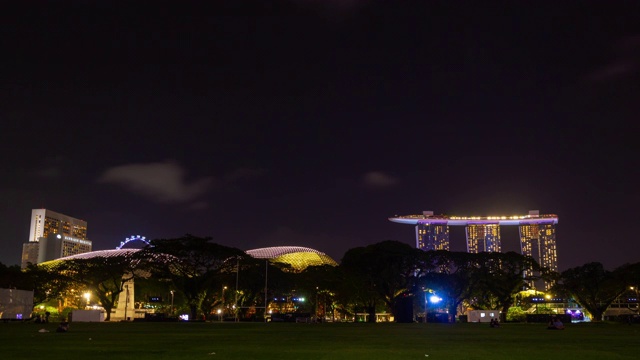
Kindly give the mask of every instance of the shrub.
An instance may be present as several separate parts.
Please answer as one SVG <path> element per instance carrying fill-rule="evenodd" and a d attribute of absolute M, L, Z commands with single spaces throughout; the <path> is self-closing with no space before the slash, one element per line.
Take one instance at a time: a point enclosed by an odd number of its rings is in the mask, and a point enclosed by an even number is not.
<path fill-rule="evenodd" d="M 526 321 L 526 313 L 522 308 L 518 306 L 514 306 L 509 308 L 507 313 L 506 320 L 510 322 L 522 322 Z"/>

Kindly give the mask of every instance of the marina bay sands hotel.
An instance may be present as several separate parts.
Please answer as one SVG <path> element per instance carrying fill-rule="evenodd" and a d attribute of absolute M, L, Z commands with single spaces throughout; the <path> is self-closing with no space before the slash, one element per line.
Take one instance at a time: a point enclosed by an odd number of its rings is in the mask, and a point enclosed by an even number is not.
<path fill-rule="evenodd" d="M 472 217 L 462 217 L 442 215 L 434 215 L 432 211 L 424 211 L 422 215 L 415 215 L 399 216 L 388 218 L 392 222 L 415 225 L 416 233 L 416 247 L 423 250 L 449 250 L 449 226 L 465 226 L 467 250 L 469 253 L 488 252 L 501 252 L 500 225 L 519 226 L 519 232 L 521 253 L 532 257 L 542 266 L 557 272 L 556 231 L 558 220 L 557 215 L 540 215 L 538 210 L 531 210 L 528 215 L 518 216 Z"/>

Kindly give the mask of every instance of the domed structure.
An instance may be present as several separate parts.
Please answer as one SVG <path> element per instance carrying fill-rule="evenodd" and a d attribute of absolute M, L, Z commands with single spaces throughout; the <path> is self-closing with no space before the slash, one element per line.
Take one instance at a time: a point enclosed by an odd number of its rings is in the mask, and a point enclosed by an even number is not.
<path fill-rule="evenodd" d="M 131 255 L 140 249 L 111 249 L 109 250 L 100 250 L 82 253 L 69 256 L 47 261 L 41 263 L 37 265 L 41 266 L 50 267 L 59 263 L 63 261 L 79 259 L 106 258 L 114 257 L 119 256 Z"/>
<path fill-rule="evenodd" d="M 273 261 L 291 265 L 296 271 L 301 271 L 310 266 L 316 266 L 325 265 L 338 266 L 337 262 L 324 253 L 310 248 L 295 246 L 279 246 L 275 247 L 260 248 L 246 251 L 245 252 L 255 258 L 268 259 Z"/>
<path fill-rule="evenodd" d="M 83 253 L 61 258 L 55 260 L 63 260 L 82 259 L 86 259 L 98 257 L 103 257 L 107 258 L 116 256 L 120 256 L 129 255 L 139 251 L 139 249 L 132 249 L 126 248 L 128 249 L 118 249 L 100 250 Z"/>

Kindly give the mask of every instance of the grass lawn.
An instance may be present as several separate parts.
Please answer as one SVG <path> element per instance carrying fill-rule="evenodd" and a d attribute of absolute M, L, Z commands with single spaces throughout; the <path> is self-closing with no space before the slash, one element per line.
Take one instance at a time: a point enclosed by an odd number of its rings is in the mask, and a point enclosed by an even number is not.
<path fill-rule="evenodd" d="M 56 324 L 12 323 L 0 323 L 0 358 L 5 359 L 81 360 L 120 359 L 144 360 L 179 359 L 302 359 L 306 360 L 325 359 L 519 359 L 582 359 L 636 359 L 640 354 L 640 325 L 630 325 L 609 323 L 595 324 L 571 324 L 563 331 L 546 330 L 544 324 L 503 324 L 501 328 L 493 329 L 485 324 L 405 324 L 383 323 L 376 324 L 350 323 L 300 324 L 292 323 L 136 323 L 71 323 L 69 333 L 55 333 Z M 48 333 L 37 332 L 43 328 L 49 329 Z"/>

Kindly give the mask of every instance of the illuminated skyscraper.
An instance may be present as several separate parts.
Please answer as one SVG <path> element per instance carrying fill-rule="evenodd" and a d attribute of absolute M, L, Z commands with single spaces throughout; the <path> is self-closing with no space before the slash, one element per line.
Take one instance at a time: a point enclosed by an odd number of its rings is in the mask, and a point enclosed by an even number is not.
<path fill-rule="evenodd" d="M 556 235 L 555 224 L 547 224 L 531 223 L 529 224 L 523 224 L 519 226 L 521 249 L 521 253 L 532 257 L 543 267 L 547 268 L 553 271 L 557 271 Z M 534 274 L 529 269 L 525 275 L 528 277 Z"/>
<path fill-rule="evenodd" d="M 468 253 L 489 252 L 502 252 L 500 233 L 500 225 L 519 225 L 521 253 L 534 258 L 541 266 L 553 271 L 557 271 L 556 228 L 559 218 L 555 215 L 540 215 L 538 210 L 531 210 L 528 215 L 507 216 L 471 217 L 462 217 L 442 215 L 434 215 L 432 211 L 424 211 L 422 215 L 397 216 L 388 219 L 393 222 L 416 225 L 416 247 L 426 251 L 433 250 L 449 250 L 449 226 L 465 226 L 467 249 Z M 533 273 L 529 271 L 524 275 L 529 277 Z M 545 284 L 546 288 L 551 284 Z"/>
<path fill-rule="evenodd" d="M 429 220 L 418 220 L 416 227 L 416 247 L 425 250 L 449 250 L 449 230 L 446 219 L 441 221 L 433 217 L 433 212 L 425 211 L 423 213 L 425 217 L 429 217 Z"/>
<path fill-rule="evenodd" d="M 488 252 L 501 252 L 500 231 L 498 224 L 473 224 L 469 223 L 466 227 L 467 250 L 469 253 Z"/>
<path fill-rule="evenodd" d="M 91 241 L 87 239 L 87 222 L 69 216 L 45 209 L 33 209 L 32 213 L 29 237 L 29 242 L 23 244 L 23 248 L 21 265 L 24 269 L 29 263 L 36 264 L 41 262 L 72 255 L 91 251 L 92 247 Z"/>

